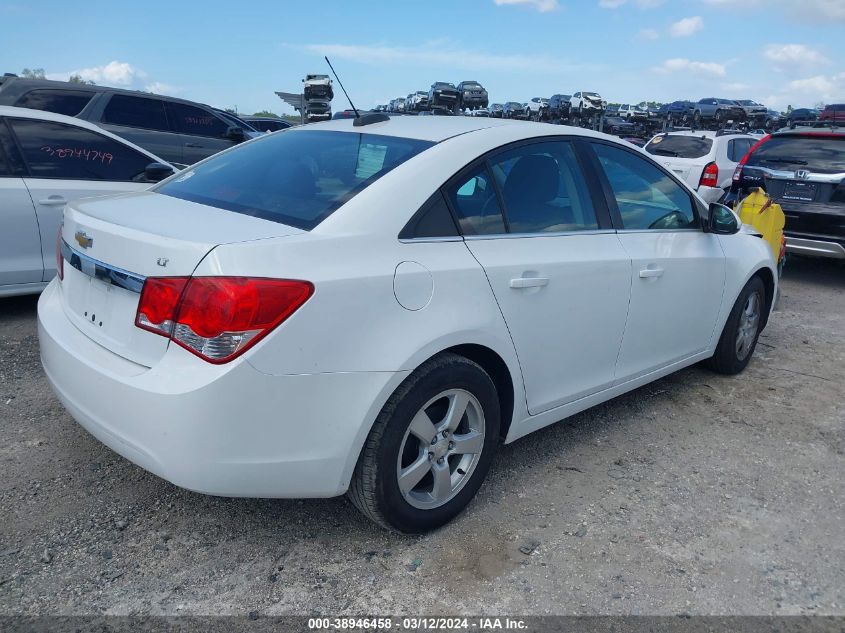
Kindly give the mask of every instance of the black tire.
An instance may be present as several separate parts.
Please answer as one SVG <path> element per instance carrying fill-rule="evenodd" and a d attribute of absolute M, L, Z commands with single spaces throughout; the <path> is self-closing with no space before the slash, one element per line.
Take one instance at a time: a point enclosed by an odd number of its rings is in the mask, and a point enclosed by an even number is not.
<path fill-rule="evenodd" d="M 492 379 L 479 365 L 464 357 L 451 353 L 443 353 L 424 363 L 404 381 L 390 397 L 378 416 L 359 456 L 348 493 L 350 500 L 366 516 L 384 527 L 406 533 L 422 533 L 438 528 L 453 519 L 468 505 L 484 481 L 499 441 L 500 413 L 497 391 Z M 400 453 L 412 420 L 432 398 L 449 389 L 460 389 L 474 396 L 483 411 L 484 438 L 482 447 L 476 463 L 457 493 L 442 505 L 428 509 L 421 509 L 410 504 L 400 489 L 397 470 Z"/>
<path fill-rule="evenodd" d="M 711 369 L 721 374 L 732 375 L 742 372 L 749 363 L 754 353 L 764 317 L 764 311 L 767 305 L 766 290 L 762 280 L 755 275 L 746 285 L 740 293 L 730 313 L 713 356 L 707 363 Z M 739 336 L 743 313 L 747 308 L 752 295 L 756 295 L 757 309 L 757 317 L 753 334 L 747 337 L 742 349 L 738 349 Z"/>

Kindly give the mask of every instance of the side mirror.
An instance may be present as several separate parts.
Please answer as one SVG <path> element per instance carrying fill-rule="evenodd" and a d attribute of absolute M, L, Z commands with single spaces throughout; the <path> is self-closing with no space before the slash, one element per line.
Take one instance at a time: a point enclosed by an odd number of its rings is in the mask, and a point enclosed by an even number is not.
<path fill-rule="evenodd" d="M 164 163 L 153 162 L 146 166 L 144 174 L 145 179 L 149 182 L 158 182 L 176 173 L 173 167 Z"/>
<path fill-rule="evenodd" d="M 715 202 L 710 204 L 708 209 L 707 228 L 708 232 L 723 235 L 731 235 L 740 231 L 740 223 L 734 212 L 727 206 Z"/>
<path fill-rule="evenodd" d="M 244 129 L 240 127 L 234 126 L 229 126 L 225 134 L 225 137 L 238 143 L 242 142 L 246 139 L 246 135 Z"/>

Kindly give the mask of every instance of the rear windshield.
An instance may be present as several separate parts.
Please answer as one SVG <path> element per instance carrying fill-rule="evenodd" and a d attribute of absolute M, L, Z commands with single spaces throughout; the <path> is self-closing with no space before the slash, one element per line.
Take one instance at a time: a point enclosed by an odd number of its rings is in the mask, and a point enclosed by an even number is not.
<path fill-rule="evenodd" d="M 431 142 L 405 138 L 335 131 L 302 130 L 269 135 L 214 157 L 159 185 L 155 190 L 162 194 L 285 224 L 310 231 L 351 198 L 394 168 L 431 146 Z"/>
<path fill-rule="evenodd" d="M 712 139 L 706 137 L 679 135 L 670 135 L 668 136 L 658 136 L 653 139 L 646 145 L 645 150 L 652 155 L 667 156 L 685 158 L 698 158 L 703 157 L 709 154 L 713 143 Z"/>
<path fill-rule="evenodd" d="M 749 158 L 747 165 L 768 167 L 772 169 L 791 170 L 805 168 L 811 172 L 832 173 L 838 173 L 845 172 L 845 136 L 837 138 L 826 136 L 790 136 L 774 137 L 761 145 Z"/>

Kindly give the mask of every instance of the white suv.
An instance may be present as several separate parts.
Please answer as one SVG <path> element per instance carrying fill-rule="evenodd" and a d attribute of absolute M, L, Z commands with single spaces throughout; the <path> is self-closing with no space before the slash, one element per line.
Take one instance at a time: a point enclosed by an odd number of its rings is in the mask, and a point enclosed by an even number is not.
<path fill-rule="evenodd" d="M 538 121 L 540 120 L 540 115 L 542 110 L 548 107 L 549 102 L 549 98 L 535 97 L 525 104 L 526 112 L 528 118 Z"/>
<path fill-rule="evenodd" d="M 626 120 L 637 119 L 644 120 L 648 118 L 648 112 L 644 109 L 637 105 L 631 105 L 627 104 L 619 106 L 618 115 Z"/>
<path fill-rule="evenodd" d="M 644 150 L 659 162 L 671 170 L 699 193 L 702 198 L 709 203 L 718 201 L 729 190 L 733 173 L 737 164 L 748 151 L 759 139 L 751 134 L 707 131 L 678 131 L 657 134 L 645 145 Z"/>
<path fill-rule="evenodd" d="M 592 92 L 577 92 L 570 97 L 571 112 L 580 115 L 584 113 L 591 113 L 604 111 L 607 106 L 607 102 L 601 98 L 599 94 Z"/>

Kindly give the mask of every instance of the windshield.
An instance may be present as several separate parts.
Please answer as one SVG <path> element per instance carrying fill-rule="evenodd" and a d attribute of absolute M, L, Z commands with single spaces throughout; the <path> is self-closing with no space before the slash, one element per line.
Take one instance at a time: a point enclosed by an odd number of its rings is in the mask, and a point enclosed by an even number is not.
<path fill-rule="evenodd" d="M 588 92 L 584 92 L 583 95 L 584 97 L 593 98 L 599 98 L 599 95 L 596 93 Z"/>
<path fill-rule="evenodd" d="M 154 189 L 158 193 L 251 216 L 282 223 L 310 231 L 351 198 L 394 168 L 431 146 L 431 142 L 405 138 L 346 132 L 303 130 L 266 136 L 216 156 L 163 183 Z"/>
<path fill-rule="evenodd" d="M 817 135 L 813 136 L 786 135 L 772 138 L 758 147 L 749 157 L 747 166 L 762 166 L 778 170 L 787 170 L 805 168 L 811 172 L 834 173 L 845 172 L 845 135 L 838 137 Z"/>
<path fill-rule="evenodd" d="M 664 136 L 657 136 L 646 145 L 645 150 L 652 155 L 667 156 L 683 158 L 698 158 L 708 155 L 713 145 L 712 139 L 698 136 L 674 135 L 668 135 Z"/>

